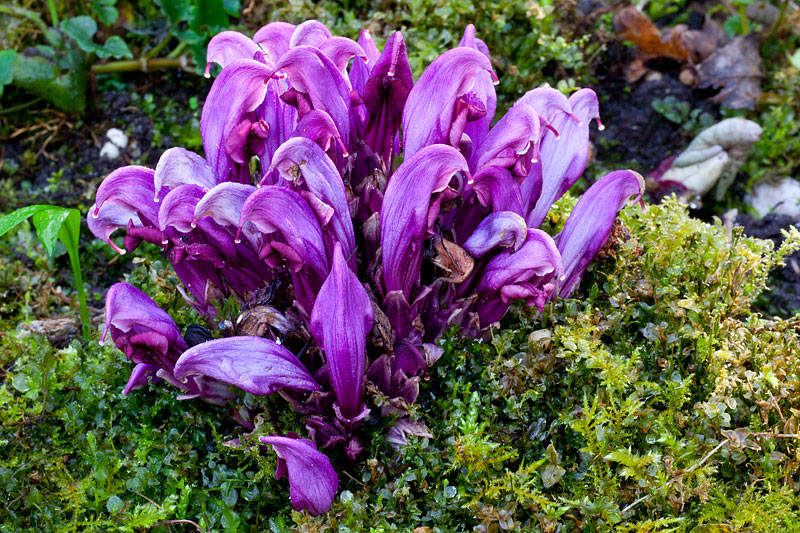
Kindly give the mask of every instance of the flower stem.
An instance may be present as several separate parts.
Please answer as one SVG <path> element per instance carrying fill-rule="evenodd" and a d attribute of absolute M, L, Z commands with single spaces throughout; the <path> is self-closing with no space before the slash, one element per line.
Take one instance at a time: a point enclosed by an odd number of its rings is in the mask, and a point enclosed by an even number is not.
<path fill-rule="evenodd" d="M 147 72 L 151 70 L 177 68 L 190 71 L 188 58 L 182 54 L 182 56 L 173 58 L 154 58 L 148 59 L 143 57 L 139 59 L 114 61 L 102 64 L 96 64 L 91 67 L 93 74 L 102 74 L 118 72 L 137 71 Z"/>
<path fill-rule="evenodd" d="M 57 12 L 55 2 L 54 0 L 48 0 L 49 11 L 50 11 L 51 24 L 53 27 L 57 27 L 59 21 Z"/>

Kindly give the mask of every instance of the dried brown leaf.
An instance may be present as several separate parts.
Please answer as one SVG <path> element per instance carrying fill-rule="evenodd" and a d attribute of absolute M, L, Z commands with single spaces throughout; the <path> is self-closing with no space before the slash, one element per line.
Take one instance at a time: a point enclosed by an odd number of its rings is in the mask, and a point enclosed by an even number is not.
<path fill-rule="evenodd" d="M 721 92 L 712 99 L 732 109 L 753 109 L 761 94 L 761 80 L 764 76 L 761 59 L 756 38 L 752 36 L 738 36 L 725 46 L 717 50 L 698 66 L 698 71 L 701 88 L 722 87 Z"/>
<path fill-rule="evenodd" d="M 463 281 L 468 277 L 472 270 L 474 265 L 474 259 L 463 248 L 452 242 L 442 238 L 436 238 L 433 244 L 436 255 L 432 258 L 432 262 L 444 270 L 449 274 L 444 280 L 453 283 L 459 283 Z"/>
<path fill-rule="evenodd" d="M 681 61 L 689 59 L 689 53 L 683 43 L 683 35 L 686 31 L 686 26 L 680 25 L 662 34 L 649 18 L 634 7 L 628 7 L 619 11 L 614 18 L 615 27 L 620 37 L 634 43 L 642 53 L 655 57 L 667 57 Z"/>

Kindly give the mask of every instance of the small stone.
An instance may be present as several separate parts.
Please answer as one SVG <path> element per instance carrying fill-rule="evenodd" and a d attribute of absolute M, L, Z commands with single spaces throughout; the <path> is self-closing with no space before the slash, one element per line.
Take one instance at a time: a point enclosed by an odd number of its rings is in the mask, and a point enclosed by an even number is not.
<path fill-rule="evenodd" d="M 693 67 L 688 67 L 681 70 L 679 77 L 680 82 L 686 85 L 691 87 L 695 86 L 698 80 L 696 72 Z"/>
<path fill-rule="evenodd" d="M 109 140 L 103 146 L 100 151 L 100 157 L 101 157 L 113 160 L 118 158 L 120 154 L 120 148 Z"/>
<path fill-rule="evenodd" d="M 646 74 L 645 79 L 646 82 L 658 82 L 662 81 L 663 77 L 662 73 L 657 71 L 651 71 Z"/>
<path fill-rule="evenodd" d="M 800 182 L 790 177 L 786 177 L 776 182 L 762 182 L 754 186 L 750 194 L 745 197 L 745 201 L 762 217 L 769 213 L 787 215 L 796 219 L 800 218 Z"/>
<path fill-rule="evenodd" d="M 121 130 L 117 128 L 112 128 L 107 131 L 106 136 L 114 145 L 121 149 L 125 149 L 129 143 L 127 135 Z"/>

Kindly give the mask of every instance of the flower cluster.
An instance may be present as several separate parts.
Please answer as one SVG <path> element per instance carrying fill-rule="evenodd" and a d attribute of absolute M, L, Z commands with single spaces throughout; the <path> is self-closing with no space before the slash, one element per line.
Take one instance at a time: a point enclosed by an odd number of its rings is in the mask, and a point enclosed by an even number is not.
<path fill-rule="evenodd" d="M 426 430 L 405 416 L 418 395 L 420 380 L 442 352 L 436 342 L 446 328 L 455 327 L 473 337 L 500 319 L 515 300 L 539 307 L 574 290 L 588 264 L 607 239 L 617 214 L 630 198 L 641 199 L 643 181 L 634 171 L 616 171 L 601 178 L 580 198 L 562 232 L 554 238 L 538 228 L 551 207 L 581 176 L 588 158 L 590 121 L 599 117 L 596 93 L 582 88 L 567 98 L 552 88 L 531 89 L 494 125 L 496 79 L 486 47 L 469 25 L 459 46 L 440 55 L 414 83 L 401 33 L 392 34 L 380 52 L 366 30 L 357 41 L 331 35 L 323 23 L 308 21 L 296 26 L 276 21 L 259 30 L 252 39 L 234 31 L 217 34 L 208 45 L 208 61 L 222 66 L 203 108 L 201 121 L 205 158 L 179 147 L 165 151 L 154 170 L 132 165 L 112 172 L 100 185 L 88 222 L 93 233 L 124 254 L 144 240 L 161 246 L 185 288 L 183 293 L 197 310 L 213 319 L 217 302 L 234 296 L 243 309 L 228 336 L 180 335 L 177 325 L 142 292 L 124 283 L 110 289 L 106 303 L 106 331 L 136 365 L 125 392 L 162 378 L 192 397 L 223 405 L 233 398 L 230 385 L 258 396 L 279 391 L 305 419 L 310 441 L 296 435 L 261 437 L 279 455 L 278 476 L 289 475 L 293 506 L 317 514 L 329 509 L 339 481 L 322 449 L 339 449 L 355 461 L 365 452 L 358 435 L 371 407 L 397 419 L 387 438 L 395 446 Z M 126 228 L 123 250 L 109 238 L 117 228 Z"/>

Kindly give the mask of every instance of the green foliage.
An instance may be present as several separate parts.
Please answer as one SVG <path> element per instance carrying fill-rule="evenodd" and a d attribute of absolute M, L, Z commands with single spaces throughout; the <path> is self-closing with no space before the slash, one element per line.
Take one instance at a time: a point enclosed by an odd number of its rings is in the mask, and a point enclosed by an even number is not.
<path fill-rule="evenodd" d="M 714 117 L 700 109 L 692 109 L 688 102 L 677 100 L 674 96 L 670 95 L 663 98 L 658 98 L 651 101 L 651 107 L 658 113 L 671 122 L 681 125 L 683 130 L 687 133 L 697 133 L 702 130 L 711 126 L 715 123 Z"/>
<path fill-rule="evenodd" d="M 56 239 L 62 242 L 68 253 L 72 269 L 74 280 L 80 303 L 80 309 L 83 325 L 83 334 L 86 339 L 90 338 L 90 322 L 86 299 L 86 294 L 82 279 L 78 246 L 79 240 L 81 216 L 79 210 L 47 205 L 32 205 L 17 210 L 0 218 L 0 237 L 21 223 L 31 217 L 37 232 L 38 238 L 49 254 L 53 256 Z"/>
<path fill-rule="evenodd" d="M 84 6 L 78 5 L 76 14 L 58 23 L 53 9 L 51 13 L 52 27 L 47 26 L 38 12 L 14 6 L 0 6 L 0 16 L 18 17 L 38 27 L 47 44 L 35 43 L 35 48 L 27 48 L 20 43 L 18 50 L 10 49 L 0 51 L 0 97 L 4 87 L 13 83 L 22 90 L 42 98 L 67 113 L 81 114 L 85 111 L 87 102 L 86 95 L 90 69 L 95 59 L 132 59 L 134 55 L 128 44 L 142 42 L 137 52 L 145 59 L 162 50 L 176 37 L 178 42 L 169 53 L 176 56 L 188 48 L 199 73 L 205 67 L 205 47 L 210 37 L 218 32 L 230 28 L 230 17 L 237 17 L 240 9 L 239 0 L 196 0 L 166 1 L 159 4 L 140 2 L 149 16 L 142 24 L 152 26 L 152 31 L 143 31 L 139 28 L 123 37 L 119 35 L 109 35 L 102 44 L 95 42 L 98 32 L 98 22 L 104 25 L 108 33 L 118 20 L 117 0 L 94 0 Z M 153 45 L 150 38 L 139 38 L 166 25 L 171 28 L 160 36 L 160 41 Z M 140 68 L 139 63 L 118 65 L 122 71 Z M 132 5 L 125 8 L 130 12 Z"/>
<path fill-rule="evenodd" d="M 58 351 L 37 337 L 10 334 L 0 338 L 0 368 L 7 369 L 0 388 L 0 481 L 7 507 L 0 506 L 0 520 L 8 530 L 140 530 L 164 521 L 189 519 L 210 531 L 235 530 L 368 531 L 464 531 L 693 531 L 789 531 L 800 511 L 800 500 L 793 488 L 798 481 L 800 416 L 798 319 L 766 321 L 749 311 L 753 298 L 764 289 L 769 269 L 800 244 L 800 233 L 793 231 L 782 248 L 688 218 L 684 208 L 672 199 L 663 205 L 625 211 L 616 235 L 630 235 L 607 247 L 575 297 L 549 306 L 542 315 L 523 309 L 482 340 L 464 342 L 453 331 L 441 341 L 445 353 L 421 383 L 420 399 L 410 413 L 413 420 L 428 427 L 430 437 L 408 437 L 410 444 L 396 452 L 384 440 L 391 421 L 383 420 L 368 431 L 366 462 L 353 465 L 339 458 L 340 492 L 330 513 L 314 518 L 289 510 L 288 484 L 274 479 L 275 457 L 269 452 L 225 449 L 223 442 L 242 434 L 225 409 L 176 398 L 176 392 L 162 382 L 124 396 L 120 393 L 131 366 L 114 348 L 75 343 Z M 164 263 L 143 256 L 130 281 L 146 289 L 183 326 L 199 320 L 181 299 Z M 301 420 L 283 401 L 245 396 L 242 402 L 259 413 L 258 433 L 303 431 Z M 556 231 L 574 199 L 567 196 L 556 207 L 547 222 Z"/>
<path fill-rule="evenodd" d="M 420 0 L 409 2 L 387 2 L 379 0 L 364 0 L 342 4 L 334 1 L 315 2 L 295 0 L 284 6 L 271 9 L 268 16 L 272 20 L 284 20 L 297 23 L 308 18 L 317 18 L 326 24 L 334 34 L 356 37 L 362 28 L 370 29 L 376 39 L 385 40 L 395 30 L 401 30 L 409 51 L 409 59 L 416 78 L 432 60 L 444 50 L 458 45 L 466 25 L 472 23 L 476 28 L 476 37 L 485 41 L 492 55 L 493 65 L 500 80 L 498 88 L 498 116 L 523 93 L 544 83 L 567 89 L 588 81 L 590 60 L 602 51 L 599 44 L 590 40 L 589 35 L 576 32 L 574 3 L 566 0 L 546 0 L 523 2 L 508 0 L 482 0 L 475 2 Z"/>

